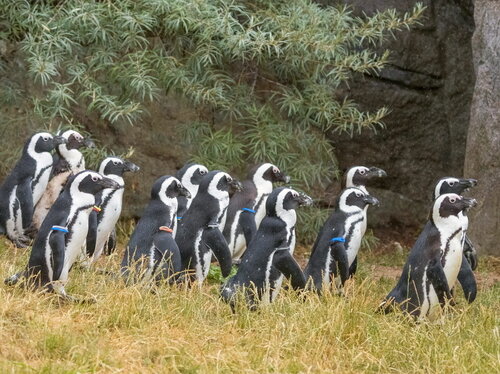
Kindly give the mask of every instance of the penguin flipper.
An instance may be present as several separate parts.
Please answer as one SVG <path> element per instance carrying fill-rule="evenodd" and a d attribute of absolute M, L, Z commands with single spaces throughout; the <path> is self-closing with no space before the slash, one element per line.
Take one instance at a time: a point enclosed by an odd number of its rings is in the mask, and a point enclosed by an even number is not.
<path fill-rule="evenodd" d="M 105 255 L 109 256 L 110 255 L 115 251 L 116 247 L 117 240 L 116 237 L 116 228 L 113 228 L 113 229 L 110 234 L 106 244 L 105 251 Z"/>
<path fill-rule="evenodd" d="M 232 266 L 232 257 L 227 243 L 224 237 L 218 227 L 210 226 L 204 230 L 202 237 L 203 242 L 211 249 L 220 265 L 222 276 L 226 277 L 230 274 Z"/>
<path fill-rule="evenodd" d="M 306 279 L 300 267 L 288 250 L 288 248 L 284 249 L 280 249 L 276 251 L 273 257 L 273 264 L 285 277 L 290 279 L 293 289 L 301 289 L 305 288 L 306 284 Z"/>
<path fill-rule="evenodd" d="M 355 275 L 357 268 L 357 255 L 349 268 L 349 277 L 353 277 L 351 276 Z"/>
<path fill-rule="evenodd" d="M 96 249 L 97 233 L 97 225 L 98 227 L 97 218 L 97 212 L 93 211 L 89 214 L 89 218 L 88 231 L 86 241 L 86 252 L 88 257 L 91 258 L 94 254 Z"/>
<path fill-rule="evenodd" d="M 156 248 L 155 255 L 155 267 L 162 265 L 157 275 L 155 278 L 157 282 L 164 280 L 168 280 L 171 284 L 182 270 L 182 263 L 179 249 L 171 233 L 159 232 L 153 237 L 153 244 Z M 156 255 L 157 251 L 159 256 Z"/>
<path fill-rule="evenodd" d="M 53 272 L 52 281 L 59 280 L 64 266 L 65 250 L 65 233 L 60 231 L 53 231 L 50 235 L 49 242 L 52 252 L 51 260 L 52 264 Z"/>
<path fill-rule="evenodd" d="M 255 234 L 257 230 L 254 213 L 249 212 L 247 211 L 243 211 L 240 216 L 240 223 L 245 239 L 246 244 L 248 247 L 248 245 Z"/>
<path fill-rule="evenodd" d="M 462 259 L 461 269 L 460 267 L 457 279 L 461 285 L 464 292 L 464 295 L 468 302 L 471 303 L 475 300 L 477 293 L 477 284 L 475 276 L 469 263 L 466 259 L 465 252 Z"/>
<path fill-rule="evenodd" d="M 443 268 L 439 259 L 434 258 L 430 260 L 427 270 L 427 275 L 433 286 L 436 292 L 440 304 L 444 306 L 446 299 L 451 299 L 452 297 Z"/>
<path fill-rule="evenodd" d="M 464 251 L 465 258 L 469 263 L 472 271 L 476 269 L 478 264 L 477 253 L 475 248 L 472 243 L 470 239 L 467 235 L 465 235 L 464 240 L 464 247 L 463 251 Z"/>
<path fill-rule="evenodd" d="M 350 272 L 347 253 L 343 242 L 337 241 L 330 244 L 330 248 L 332 256 L 337 264 L 338 274 L 341 280 L 341 285 L 343 286 L 346 280 L 349 278 Z"/>
<path fill-rule="evenodd" d="M 18 185 L 16 194 L 20 205 L 22 216 L 22 226 L 24 230 L 28 229 L 31 224 L 33 217 L 34 210 L 33 199 L 33 194 L 31 189 L 31 185 L 32 179 L 27 177 L 20 185 Z"/>

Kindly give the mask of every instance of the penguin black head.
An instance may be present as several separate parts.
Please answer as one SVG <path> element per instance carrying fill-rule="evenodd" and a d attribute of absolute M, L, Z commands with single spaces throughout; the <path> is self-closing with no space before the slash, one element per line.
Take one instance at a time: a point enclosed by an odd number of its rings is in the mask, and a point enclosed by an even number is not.
<path fill-rule="evenodd" d="M 451 177 L 446 177 L 439 180 L 435 187 L 433 196 L 433 200 L 434 200 L 441 195 L 449 193 L 453 193 L 459 195 L 468 190 L 468 189 L 477 185 L 477 179 L 462 179 Z"/>
<path fill-rule="evenodd" d="M 386 172 L 380 168 L 372 167 L 356 166 L 352 167 L 347 171 L 345 184 L 346 188 L 353 187 L 365 186 L 370 179 L 377 177 L 382 177 L 387 176 Z"/>
<path fill-rule="evenodd" d="M 175 200 L 179 196 L 185 196 L 190 199 L 191 195 L 190 192 L 184 187 L 178 179 L 170 175 L 166 175 L 159 178 L 154 182 L 152 187 L 151 194 L 151 199 L 158 199 L 164 202 L 165 204 L 170 205 L 170 200 Z"/>
<path fill-rule="evenodd" d="M 51 134 L 46 132 L 42 132 L 33 135 L 28 141 L 26 145 L 28 152 L 33 151 L 31 152 L 38 153 L 50 152 L 53 150 L 60 144 L 64 144 L 67 140 L 62 137 L 58 136 L 54 136 Z"/>
<path fill-rule="evenodd" d="M 208 169 L 204 166 L 200 164 L 192 163 L 186 163 L 176 174 L 176 176 L 182 183 L 188 189 L 191 185 L 196 186 L 200 184 L 204 176 L 208 173 Z"/>
<path fill-rule="evenodd" d="M 268 181 L 272 183 L 279 182 L 289 183 L 291 178 L 284 173 L 276 166 L 270 163 L 263 163 L 252 169 L 248 175 L 248 179 L 252 179 L 256 185 L 260 181 Z"/>
<path fill-rule="evenodd" d="M 70 190 L 70 193 L 75 197 L 81 193 L 86 194 L 90 194 L 94 195 L 107 188 L 112 189 L 119 189 L 121 186 L 117 182 L 98 173 L 92 171 L 86 170 L 79 173 L 72 177 L 67 185 Z"/>
<path fill-rule="evenodd" d="M 269 196 L 266 202 L 266 212 L 268 216 L 279 216 L 285 211 L 289 211 L 294 210 L 301 206 L 306 206 L 311 205 L 313 201 L 312 198 L 303 193 L 298 192 L 292 188 L 286 187 L 280 187 L 273 190 Z"/>
<path fill-rule="evenodd" d="M 121 159 L 117 157 L 108 157 L 102 161 L 99 168 L 99 173 L 104 174 L 102 175 L 109 176 L 113 175 L 117 176 L 122 177 L 125 172 L 136 172 L 140 170 L 139 166 L 129 161 Z"/>
<path fill-rule="evenodd" d="M 354 187 L 350 187 L 343 190 L 340 195 L 337 202 L 337 207 L 342 211 L 347 213 L 351 213 L 359 211 L 364 209 L 368 205 L 378 205 L 379 203 L 378 199 L 366 193 L 362 190 Z"/>
<path fill-rule="evenodd" d="M 57 147 L 61 151 L 67 150 L 78 149 L 77 150 L 83 147 L 95 148 L 95 144 L 90 138 L 86 138 L 76 131 L 72 130 L 67 130 L 59 135 L 66 139 L 66 143 Z"/>
<path fill-rule="evenodd" d="M 444 194 L 438 197 L 434 202 L 432 210 L 432 215 L 434 222 L 444 219 L 450 218 L 452 216 L 457 216 L 461 212 L 475 206 L 477 203 L 475 199 L 467 198 L 461 196 L 457 194 L 452 193 L 450 194 Z"/>
<path fill-rule="evenodd" d="M 200 184 L 200 191 L 207 191 L 211 195 L 219 199 L 227 197 L 229 192 L 231 189 L 240 190 L 243 188 L 240 182 L 234 179 L 228 174 L 221 171 L 216 170 L 210 172 L 204 176 Z"/>

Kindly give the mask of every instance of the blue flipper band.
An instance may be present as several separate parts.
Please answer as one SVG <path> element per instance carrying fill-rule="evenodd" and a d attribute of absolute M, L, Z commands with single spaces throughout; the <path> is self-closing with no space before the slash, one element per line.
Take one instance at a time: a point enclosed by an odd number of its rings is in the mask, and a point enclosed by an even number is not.
<path fill-rule="evenodd" d="M 180 220 L 184 217 L 178 217 L 177 215 L 176 219 L 179 220 Z"/>
<path fill-rule="evenodd" d="M 66 227 L 62 226 L 53 225 L 51 229 L 54 231 L 60 231 L 66 233 L 70 232 L 69 231 Z"/>
<path fill-rule="evenodd" d="M 342 237 L 335 237 L 331 239 L 330 240 L 331 243 L 338 242 L 345 242 L 345 239 Z"/>
<path fill-rule="evenodd" d="M 242 211 L 246 211 L 254 214 L 256 213 L 256 211 L 249 208 L 242 208 Z"/>

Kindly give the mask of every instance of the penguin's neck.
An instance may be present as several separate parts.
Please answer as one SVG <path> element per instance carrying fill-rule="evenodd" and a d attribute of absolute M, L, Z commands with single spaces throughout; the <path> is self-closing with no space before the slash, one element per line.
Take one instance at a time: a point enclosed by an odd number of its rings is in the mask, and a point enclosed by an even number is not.
<path fill-rule="evenodd" d="M 125 184 L 124 185 L 124 181 L 123 177 L 115 174 L 109 174 L 104 176 L 111 179 L 119 184 L 121 188 L 123 188 Z"/>
<path fill-rule="evenodd" d="M 175 218 L 177 214 L 178 206 L 178 201 L 176 197 L 173 198 L 165 196 L 160 196 L 160 201 L 168 208 L 169 216 L 169 225 L 171 225 L 175 222 Z"/>
<path fill-rule="evenodd" d="M 62 158 L 67 161 L 70 166 L 71 170 L 75 174 L 85 169 L 85 161 L 82 153 L 77 149 L 70 149 L 69 151 L 64 143 L 63 145 L 59 147 L 59 153 Z"/>
<path fill-rule="evenodd" d="M 463 223 L 461 219 L 457 215 L 452 215 L 445 217 L 440 216 L 439 211 L 439 207 L 434 209 L 433 216 L 433 221 L 440 234 L 441 238 L 441 250 L 445 250 L 446 247 L 452 238 L 456 237 L 461 238 L 462 236 L 461 232 L 463 231 Z"/>
<path fill-rule="evenodd" d="M 192 178 L 195 171 L 195 169 L 193 170 L 189 170 L 182 176 L 181 181 L 182 185 L 190 192 L 191 197 L 186 199 L 189 201 L 193 199 L 196 195 L 198 193 L 199 185 L 197 184 L 192 183 Z"/>
<path fill-rule="evenodd" d="M 272 192 L 273 186 L 271 181 L 264 179 L 262 175 L 258 174 L 259 175 L 254 175 L 252 181 L 255 186 L 257 193 L 256 201 L 259 201 L 262 196 L 270 194 Z"/>
<path fill-rule="evenodd" d="M 369 195 L 369 192 L 367 190 L 365 185 L 358 185 L 352 184 L 349 186 L 346 187 L 354 187 L 359 189 L 365 193 L 365 194 Z"/>

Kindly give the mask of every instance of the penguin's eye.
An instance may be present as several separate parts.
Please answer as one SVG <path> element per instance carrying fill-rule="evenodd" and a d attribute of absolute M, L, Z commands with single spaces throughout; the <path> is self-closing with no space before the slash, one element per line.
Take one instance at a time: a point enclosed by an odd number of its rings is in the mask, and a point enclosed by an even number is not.
<path fill-rule="evenodd" d="M 358 171 L 360 172 L 359 173 L 362 175 L 363 175 L 367 172 L 363 169 L 362 169 Z"/>
<path fill-rule="evenodd" d="M 295 199 L 296 198 L 300 195 L 296 192 L 293 192 L 292 195 Z"/>
<path fill-rule="evenodd" d="M 97 182 L 99 178 L 96 176 L 92 176 L 91 180 L 92 178 L 92 181 Z"/>
<path fill-rule="evenodd" d="M 45 136 L 41 138 L 44 140 L 42 141 L 48 141 L 49 139 L 49 137 Z"/>
<path fill-rule="evenodd" d="M 360 193 L 356 192 L 356 197 L 361 197 L 362 195 Z"/>
<path fill-rule="evenodd" d="M 226 179 L 228 183 L 232 182 L 232 178 L 228 176 L 227 178 L 226 176 Z"/>
<path fill-rule="evenodd" d="M 115 165 L 118 165 L 120 163 L 117 161 L 113 161 L 114 166 Z"/>
<path fill-rule="evenodd" d="M 177 183 L 177 188 L 180 189 L 181 189 L 181 184 Z"/>
<path fill-rule="evenodd" d="M 274 174 L 278 174 L 280 172 L 278 168 L 277 167 L 273 167 L 272 171 Z"/>
<path fill-rule="evenodd" d="M 448 181 L 449 186 L 452 186 L 456 183 L 454 181 Z"/>
<path fill-rule="evenodd" d="M 449 199 L 450 203 L 454 204 L 456 202 L 456 198 L 451 198 Z"/>
<path fill-rule="evenodd" d="M 199 170 L 199 172 L 201 175 L 205 175 L 206 173 L 206 171 L 204 170 Z"/>

